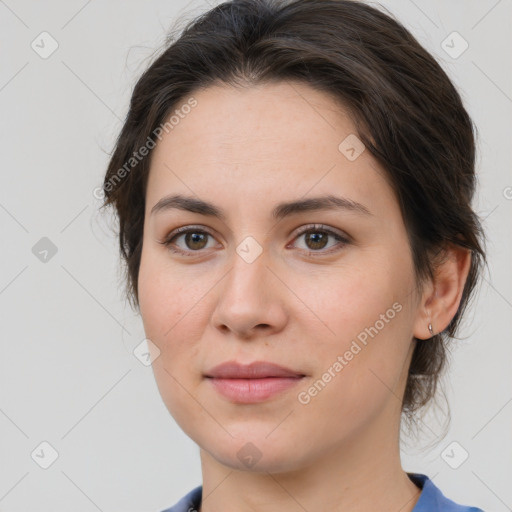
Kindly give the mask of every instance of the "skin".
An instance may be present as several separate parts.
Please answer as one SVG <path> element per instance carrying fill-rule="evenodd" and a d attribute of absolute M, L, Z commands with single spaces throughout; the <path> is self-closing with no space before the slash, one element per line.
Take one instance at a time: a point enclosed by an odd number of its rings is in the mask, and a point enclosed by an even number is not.
<path fill-rule="evenodd" d="M 452 246 L 433 280 L 419 289 L 415 280 L 410 247 L 396 197 L 378 164 L 367 150 L 351 162 L 337 147 L 356 128 L 344 109 L 329 96 L 300 83 L 284 82 L 244 88 L 214 85 L 193 94 L 199 104 L 159 141 L 153 152 L 147 191 L 142 255 L 138 285 L 140 310 L 146 334 L 160 352 L 153 365 L 156 382 L 167 408 L 185 433 L 200 446 L 204 495 L 200 512 L 338 510 L 412 511 L 420 493 L 401 467 L 399 449 L 401 403 L 415 338 L 430 339 L 427 324 L 431 322 L 436 333 L 445 328 L 457 311 L 470 262 L 469 252 Z M 204 375 L 209 369 L 229 359 L 244 363 L 267 360 L 306 374 L 299 384 L 258 404 L 239 404 L 219 395 Z M 298 394 L 309 389 L 350 347 L 353 340 L 366 328 L 372 326 L 397 302 L 402 308 L 306 405 L 298 400 Z M 332 194 L 363 203 L 371 215 L 345 210 L 302 211 L 277 221 L 270 216 L 277 203 Z M 225 211 L 225 220 L 177 209 L 150 214 L 154 204 L 171 193 L 207 200 Z M 160 241 L 183 225 L 211 233 L 200 245 L 179 235 L 173 246 L 188 252 L 189 256 L 174 253 Z M 304 234 L 315 223 L 337 233 L 350 238 L 344 245 L 332 234 L 324 246 Z M 257 241 L 263 252 L 250 264 L 235 251 L 249 235 Z M 262 458 L 250 468 L 236 453 L 250 441 Z"/>

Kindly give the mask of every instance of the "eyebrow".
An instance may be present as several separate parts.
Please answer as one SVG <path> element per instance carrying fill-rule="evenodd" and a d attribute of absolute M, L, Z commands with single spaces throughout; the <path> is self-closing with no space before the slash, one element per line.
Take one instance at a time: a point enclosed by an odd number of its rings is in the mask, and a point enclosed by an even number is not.
<path fill-rule="evenodd" d="M 281 203 L 276 206 L 272 212 L 273 219 L 279 220 L 291 215 L 307 211 L 332 210 L 343 210 L 366 215 L 373 215 L 366 206 L 347 198 L 329 195 Z M 178 209 L 211 217 L 217 218 L 224 222 L 226 221 L 226 213 L 220 208 L 213 204 L 197 198 L 184 196 L 178 194 L 164 197 L 157 202 L 151 210 L 150 215 L 174 209 Z"/>

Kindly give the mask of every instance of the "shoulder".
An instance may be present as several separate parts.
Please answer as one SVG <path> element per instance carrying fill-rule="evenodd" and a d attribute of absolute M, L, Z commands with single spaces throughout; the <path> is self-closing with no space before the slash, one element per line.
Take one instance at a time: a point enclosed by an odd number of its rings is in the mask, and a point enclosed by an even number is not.
<path fill-rule="evenodd" d="M 444 495 L 441 491 L 426 475 L 414 473 L 408 473 L 409 478 L 418 486 L 422 489 L 420 497 L 413 510 L 413 512 L 485 512 L 479 508 L 458 504 L 446 497 Z"/>
<path fill-rule="evenodd" d="M 163 512 L 197 512 L 199 509 L 202 497 L 202 486 L 198 486 L 192 490 L 171 507 L 162 511 Z"/>

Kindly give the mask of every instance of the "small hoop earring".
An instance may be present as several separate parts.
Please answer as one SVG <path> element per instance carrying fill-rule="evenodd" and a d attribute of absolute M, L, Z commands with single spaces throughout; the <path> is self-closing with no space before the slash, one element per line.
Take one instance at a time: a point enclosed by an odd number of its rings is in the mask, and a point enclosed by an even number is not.
<path fill-rule="evenodd" d="M 433 327 L 432 329 L 432 325 L 430 322 L 428 325 L 428 329 L 432 337 L 433 335 L 434 337 Z"/>

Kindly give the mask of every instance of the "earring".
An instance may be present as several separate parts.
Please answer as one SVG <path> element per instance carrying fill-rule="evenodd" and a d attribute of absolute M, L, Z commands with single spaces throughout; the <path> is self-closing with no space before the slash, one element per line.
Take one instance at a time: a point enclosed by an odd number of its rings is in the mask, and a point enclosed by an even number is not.
<path fill-rule="evenodd" d="M 433 327 L 432 329 L 432 325 L 430 322 L 428 325 L 428 329 L 432 337 L 433 335 L 434 337 Z"/>

